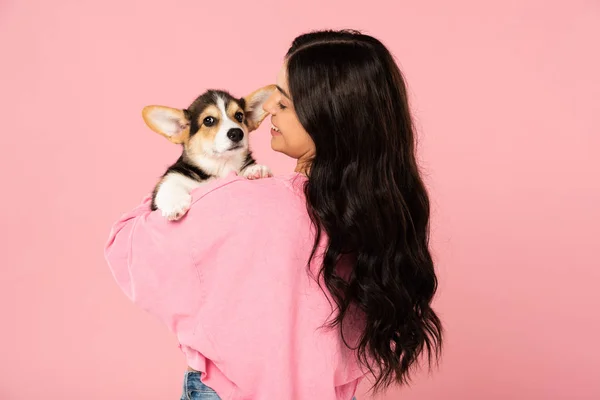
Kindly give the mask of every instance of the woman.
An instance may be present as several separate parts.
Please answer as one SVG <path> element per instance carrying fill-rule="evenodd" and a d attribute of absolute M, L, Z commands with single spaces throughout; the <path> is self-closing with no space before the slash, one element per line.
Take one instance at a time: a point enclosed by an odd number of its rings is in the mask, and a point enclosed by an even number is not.
<path fill-rule="evenodd" d="M 278 90 L 262 106 L 272 117 L 272 148 L 298 160 L 294 174 L 252 181 L 233 175 L 193 191 L 193 205 L 184 219 L 174 224 L 150 209 L 148 199 L 114 225 L 105 253 L 117 282 L 134 302 L 162 319 L 176 334 L 189 366 L 184 387 L 184 399 L 247 399 L 350 400 L 367 371 L 373 375 L 375 391 L 405 382 L 422 353 L 438 357 L 442 336 L 442 325 L 430 305 L 438 284 L 428 246 L 429 200 L 416 163 L 413 128 L 403 78 L 389 51 L 375 38 L 352 31 L 323 31 L 302 35 L 294 40 L 277 79 Z"/>

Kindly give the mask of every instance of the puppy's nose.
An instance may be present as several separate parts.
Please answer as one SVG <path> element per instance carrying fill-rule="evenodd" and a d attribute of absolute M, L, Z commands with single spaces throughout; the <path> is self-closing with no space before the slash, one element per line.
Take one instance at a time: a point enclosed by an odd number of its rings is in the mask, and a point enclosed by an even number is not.
<path fill-rule="evenodd" d="M 242 130 L 238 128 L 233 128 L 228 131 L 227 136 L 231 141 L 236 142 L 240 142 L 243 138 L 244 134 Z"/>

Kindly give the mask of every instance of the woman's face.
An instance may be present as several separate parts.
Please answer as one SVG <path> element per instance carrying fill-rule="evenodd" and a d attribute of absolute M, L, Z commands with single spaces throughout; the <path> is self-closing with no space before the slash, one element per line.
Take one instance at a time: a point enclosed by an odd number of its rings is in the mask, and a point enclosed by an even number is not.
<path fill-rule="evenodd" d="M 313 140 L 303 127 L 299 121 L 289 94 L 287 79 L 287 66 L 284 64 L 277 77 L 277 84 L 278 88 L 268 99 L 263 105 L 263 109 L 271 115 L 271 133 L 272 137 L 271 142 L 271 146 L 273 150 L 280 152 L 298 160 L 298 165 L 302 164 L 305 169 L 310 161 L 314 154 L 315 146 Z"/>

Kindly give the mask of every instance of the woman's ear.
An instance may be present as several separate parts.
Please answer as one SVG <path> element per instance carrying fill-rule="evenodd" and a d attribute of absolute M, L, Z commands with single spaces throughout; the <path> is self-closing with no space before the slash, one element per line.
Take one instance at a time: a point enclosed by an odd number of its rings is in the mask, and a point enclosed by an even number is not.
<path fill-rule="evenodd" d="M 263 108 L 262 106 L 276 89 L 276 85 L 269 85 L 259 89 L 244 97 L 247 122 L 248 127 L 250 132 L 257 129 L 268 114 Z"/>
<path fill-rule="evenodd" d="M 165 137 L 170 141 L 177 144 L 181 144 L 185 142 L 189 136 L 190 122 L 190 116 L 188 111 L 169 107 L 152 105 L 144 107 L 142 111 L 142 115 L 145 122 L 151 129 Z"/>

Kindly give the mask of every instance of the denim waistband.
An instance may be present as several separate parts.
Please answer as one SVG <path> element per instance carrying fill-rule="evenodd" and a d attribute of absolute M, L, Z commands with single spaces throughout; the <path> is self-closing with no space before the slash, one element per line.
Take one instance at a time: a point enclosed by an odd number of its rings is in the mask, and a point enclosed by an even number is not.
<path fill-rule="evenodd" d="M 181 400 L 221 400 L 215 391 L 209 387 L 203 384 L 201 380 L 201 373 L 196 371 L 186 371 L 184 379 L 183 388 L 183 392 Z M 357 400 L 354 396 L 352 400 Z"/>
<path fill-rule="evenodd" d="M 221 400 L 215 391 L 209 387 L 203 384 L 201 380 L 201 373 L 196 371 L 186 371 L 184 378 L 183 387 L 183 392 L 181 400 Z"/>

